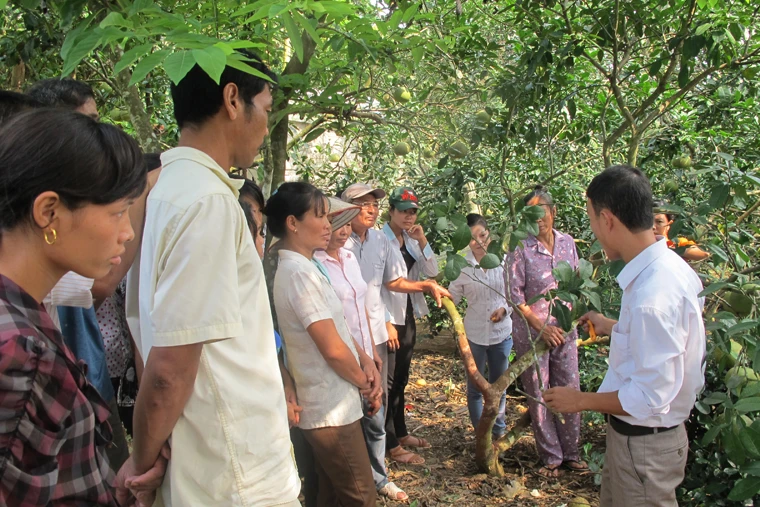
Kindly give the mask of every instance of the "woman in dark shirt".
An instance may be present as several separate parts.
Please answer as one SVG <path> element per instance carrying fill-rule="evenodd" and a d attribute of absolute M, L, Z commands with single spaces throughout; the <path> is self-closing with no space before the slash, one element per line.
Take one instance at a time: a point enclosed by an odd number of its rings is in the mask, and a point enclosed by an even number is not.
<path fill-rule="evenodd" d="M 119 474 L 120 488 L 115 491 L 113 473 L 104 454 L 111 437 L 107 404 L 85 377 L 85 363 L 78 363 L 40 302 L 64 274 L 71 270 L 94 279 L 103 277 L 120 262 L 125 243 L 134 237 L 127 212 L 132 200 L 141 193 L 147 181 L 139 147 L 134 140 L 116 128 L 72 111 L 42 109 L 21 114 L 0 128 L 0 307 L 0 504 L 9 506 L 118 505 L 117 501 L 133 502 L 125 488 L 125 479 L 131 476 L 130 459 Z M 157 464 L 162 477 L 166 462 Z"/>

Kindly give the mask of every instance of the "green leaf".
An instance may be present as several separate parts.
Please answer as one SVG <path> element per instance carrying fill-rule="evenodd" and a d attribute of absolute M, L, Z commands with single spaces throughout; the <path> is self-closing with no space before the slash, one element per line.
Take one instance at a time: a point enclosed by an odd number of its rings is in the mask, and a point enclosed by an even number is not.
<path fill-rule="evenodd" d="M 760 478 L 754 477 L 749 477 L 738 480 L 728 495 L 728 500 L 740 502 L 751 499 L 760 492 Z"/>
<path fill-rule="evenodd" d="M 571 331 L 572 327 L 572 318 L 570 309 L 564 304 L 556 301 L 552 308 L 551 314 L 556 318 L 561 328 L 567 333 Z"/>
<path fill-rule="evenodd" d="M 700 297 L 704 297 L 717 291 L 729 285 L 727 282 L 718 282 L 710 285 L 697 295 Z"/>
<path fill-rule="evenodd" d="M 461 270 L 469 265 L 466 259 L 462 256 L 457 254 L 449 253 L 447 258 L 447 262 L 444 270 L 444 274 L 446 278 L 452 281 L 459 277 Z"/>
<path fill-rule="evenodd" d="M 727 336 L 732 336 L 747 330 L 756 329 L 760 326 L 760 322 L 756 320 L 747 320 L 730 327 L 727 331 Z"/>
<path fill-rule="evenodd" d="M 102 36 L 101 32 L 99 28 L 94 28 L 90 31 L 82 34 L 69 52 L 64 60 L 62 75 L 66 76 L 72 73 L 83 58 L 90 54 L 99 44 Z"/>
<path fill-rule="evenodd" d="M 85 22 L 79 25 L 68 33 L 65 38 L 60 50 L 60 55 L 65 61 L 68 55 L 68 54 L 83 31 L 86 30 L 89 22 L 87 19 Z"/>
<path fill-rule="evenodd" d="M 448 219 L 444 217 L 439 217 L 436 222 L 435 229 L 440 232 L 444 232 L 447 231 L 449 223 Z"/>
<path fill-rule="evenodd" d="M 215 46 L 211 46 L 204 49 L 196 49 L 192 50 L 192 55 L 198 64 L 211 78 L 214 82 L 218 84 L 226 66 L 227 62 L 227 56 L 221 48 Z"/>
<path fill-rule="evenodd" d="M 715 439 L 718 434 L 724 426 L 722 425 L 717 425 L 709 429 L 702 438 L 701 445 L 704 447 L 712 443 Z"/>
<path fill-rule="evenodd" d="M 710 197 L 708 201 L 712 209 L 716 209 L 721 208 L 725 205 L 729 196 L 730 190 L 730 185 L 722 183 L 713 187 Z"/>
<path fill-rule="evenodd" d="M 574 270 L 567 261 L 561 261 L 552 271 L 554 278 L 559 282 L 566 283 L 570 283 L 574 275 Z"/>
<path fill-rule="evenodd" d="M 171 50 L 165 49 L 154 52 L 148 55 L 139 62 L 132 71 L 132 76 L 129 84 L 130 86 L 140 82 L 155 68 L 162 63 L 165 58 L 169 55 L 170 51 Z"/>
<path fill-rule="evenodd" d="M 234 53 L 226 57 L 226 64 L 231 67 L 258 77 L 272 83 L 272 78 L 270 77 L 246 63 L 246 57 L 238 53 Z"/>
<path fill-rule="evenodd" d="M 750 427 L 747 427 L 739 431 L 739 439 L 750 457 L 756 459 L 760 458 L 760 434 Z"/>
<path fill-rule="evenodd" d="M 419 4 L 414 1 L 410 7 L 406 9 L 401 20 L 401 23 L 408 23 L 416 14 L 419 8 Z"/>
<path fill-rule="evenodd" d="M 756 461 L 744 467 L 742 467 L 740 471 L 744 474 L 751 475 L 756 477 L 760 477 L 760 461 Z"/>
<path fill-rule="evenodd" d="M 602 307 L 601 298 L 598 293 L 586 290 L 581 290 L 581 293 L 586 296 L 586 297 L 596 310 L 600 312 L 602 311 Z"/>
<path fill-rule="evenodd" d="M 416 47 L 411 50 L 415 67 L 419 66 L 421 61 L 424 56 L 425 52 L 425 48 L 423 46 L 420 46 Z"/>
<path fill-rule="evenodd" d="M 312 23 L 312 20 L 316 25 L 317 21 L 315 20 L 308 19 L 298 12 L 293 10 L 291 13 L 293 17 L 304 30 L 309 34 L 313 41 L 319 45 L 320 37 L 316 29 Z"/>
<path fill-rule="evenodd" d="M 498 267 L 501 265 L 501 261 L 499 257 L 492 253 L 488 253 L 483 257 L 479 263 L 480 267 L 484 269 L 493 269 Z"/>
<path fill-rule="evenodd" d="M 325 131 L 327 129 L 323 128 L 316 128 L 310 132 L 304 137 L 303 141 L 304 143 L 308 143 L 316 139 L 322 135 Z"/>
<path fill-rule="evenodd" d="M 701 399 L 700 401 L 705 404 L 710 405 L 716 405 L 725 402 L 727 398 L 727 396 L 725 393 L 715 392 Z"/>
<path fill-rule="evenodd" d="M 152 42 L 136 46 L 124 53 L 119 61 L 114 68 L 114 73 L 117 74 L 135 62 L 139 58 L 149 53 L 153 46 Z"/>
<path fill-rule="evenodd" d="M 303 63 L 304 61 L 304 49 L 300 31 L 294 20 L 289 13 L 283 12 L 280 16 L 289 36 L 291 45 L 293 48 L 299 60 Z"/>
<path fill-rule="evenodd" d="M 452 236 L 452 246 L 456 252 L 466 248 L 472 238 L 472 235 L 470 230 L 466 223 L 459 225 L 456 230 Z"/>
<path fill-rule="evenodd" d="M 523 221 L 522 223 L 521 221 L 521 225 L 525 230 L 525 231 L 534 236 L 537 236 L 539 233 L 539 229 L 538 225 L 536 221 Z"/>
<path fill-rule="evenodd" d="M 585 280 L 590 279 L 593 275 L 594 268 L 592 263 L 585 259 L 579 259 L 579 268 L 578 268 L 580 279 Z"/>
<path fill-rule="evenodd" d="M 545 209 L 541 206 L 526 206 L 522 209 L 521 213 L 525 218 L 525 220 L 532 221 L 536 221 L 541 218 L 545 215 Z"/>
<path fill-rule="evenodd" d="M 174 84 L 178 84 L 195 65 L 196 63 L 191 50 L 184 50 L 173 53 L 167 57 L 164 63 L 164 70 Z"/>
<path fill-rule="evenodd" d="M 742 413 L 756 412 L 760 411 L 760 397 L 753 397 L 749 398 L 745 398 L 741 399 L 735 403 L 734 407 L 737 412 Z"/>
<path fill-rule="evenodd" d="M 678 76 L 678 83 L 681 88 L 683 88 L 687 86 L 689 82 L 689 78 L 690 72 L 688 63 L 682 60 L 680 70 Z"/>
<path fill-rule="evenodd" d="M 4 9 L 7 5 L 8 4 L 8 0 L 0 0 L 0 9 Z"/>
<path fill-rule="evenodd" d="M 229 18 L 233 18 L 248 14 L 248 13 L 253 12 L 264 6 L 267 6 L 272 4 L 277 3 L 278 0 L 260 0 L 253 3 L 249 4 L 233 13 Z"/>

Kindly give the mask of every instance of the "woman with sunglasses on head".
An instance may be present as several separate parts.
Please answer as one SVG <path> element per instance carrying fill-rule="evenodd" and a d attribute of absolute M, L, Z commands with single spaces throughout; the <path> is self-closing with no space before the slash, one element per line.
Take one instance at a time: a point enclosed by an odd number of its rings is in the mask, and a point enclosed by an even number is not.
<path fill-rule="evenodd" d="M 556 318 L 550 316 L 550 303 L 542 298 L 530 305 L 526 303 L 532 299 L 558 286 L 551 271 L 563 260 L 576 270 L 578 266 L 578 258 L 573 237 L 555 230 L 556 209 L 552 196 L 542 186 L 538 186 L 523 200 L 527 206 L 541 206 L 545 215 L 537 220 L 539 234 L 522 240 L 522 245 L 509 254 L 506 282 L 510 302 L 518 308 L 512 315 L 514 346 L 518 357 L 532 350 L 532 342 L 541 337 L 552 349 L 538 359 L 538 368 L 529 368 L 520 377 L 523 388 L 530 397 L 528 403 L 537 448 L 542 464 L 538 472 L 542 476 L 552 478 L 560 476 L 560 465 L 576 471 L 588 469 L 588 465 L 579 459 L 580 414 L 565 415 L 563 421 L 548 411 L 545 405 L 535 401 L 541 399 L 541 387 L 570 386 L 579 389 L 578 361 L 575 330 L 565 335 Z M 540 384 L 537 371 L 542 375 Z"/>
<path fill-rule="evenodd" d="M 269 200 L 264 210 L 269 228 L 278 241 L 279 262 L 274 277 L 274 302 L 280 330 L 287 352 L 287 366 L 295 381 L 299 405 L 303 408 L 298 425 L 314 451 L 319 477 L 318 505 L 327 507 L 335 505 L 374 506 L 376 502 L 375 487 L 361 425 L 363 396 L 375 411 L 380 408 L 382 391 L 379 375 L 373 361 L 361 348 L 357 348 L 347 326 L 342 304 L 331 285 L 326 269 L 313 259 L 314 250 L 327 248 L 331 235 L 331 226 L 328 220 L 329 204 L 322 192 L 306 182 L 283 183 Z"/>
<path fill-rule="evenodd" d="M 128 213 L 131 203 L 142 193 L 147 179 L 138 143 L 118 129 L 72 111 L 40 109 L 20 115 L 0 129 L 0 195 L 6 196 L 0 201 L 0 408 L 0 504 L 11 506 L 103 505 L 114 506 L 130 497 L 125 486 L 132 481 L 133 461 L 128 459 L 115 481 L 104 451 L 111 440 L 108 405 L 85 377 L 86 367 L 77 361 L 40 302 L 66 272 L 72 271 L 97 280 L 119 264 L 127 242 L 134 237 Z M 165 470 L 166 460 L 161 457 L 151 472 L 158 472 L 158 482 L 145 487 L 156 489 Z M 152 491 L 145 491 L 140 504 L 152 504 Z"/>

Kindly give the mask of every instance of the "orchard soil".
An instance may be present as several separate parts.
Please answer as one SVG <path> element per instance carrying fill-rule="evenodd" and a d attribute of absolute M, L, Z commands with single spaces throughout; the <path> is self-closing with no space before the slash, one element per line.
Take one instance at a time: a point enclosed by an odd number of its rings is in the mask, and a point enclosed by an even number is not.
<path fill-rule="evenodd" d="M 422 507 L 445 505 L 483 507 L 503 505 L 526 506 L 562 506 L 579 496 L 587 499 L 590 505 L 598 505 L 599 487 L 595 485 L 595 474 L 591 472 L 579 473 L 565 470 L 558 479 L 546 479 L 537 474 L 539 466 L 533 438 L 530 432 L 501 457 L 506 476 L 499 478 L 479 473 L 474 464 L 475 441 L 466 406 L 465 374 L 453 337 L 445 331 L 436 337 L 418 339 L 406 398 L 408 427 L 412 435 L 423 437 L 429 441 L 433 447 L 419 451 L 427 462 L 420 466 L 390 464 L 390 478 L 410 495 L 410 504 Z M 591 443 L 591 453 L 604 453 L 604 430 L 602 426 L 585 423 L 582 428 L 581 445 Z M 525 398 L 512 389 L 507 394 L 507 428 L 511 425 L 527 407 Z M 377 505 L 396 506 L 404 504 L 380 498 Z"/>

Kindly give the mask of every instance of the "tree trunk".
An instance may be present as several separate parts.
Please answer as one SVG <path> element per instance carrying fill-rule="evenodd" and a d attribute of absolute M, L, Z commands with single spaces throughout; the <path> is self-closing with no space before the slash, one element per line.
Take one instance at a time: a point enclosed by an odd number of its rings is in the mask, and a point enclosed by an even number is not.
<path fill-rule="evenodd" d="M 289 115 L 285 114 L 271 130 L 270 139 L 272 166 L 270 191 L 276 189 L 285 179 L 286 166 L 288 155 Z M 316 48 L 316 43 L 305 30 L 301 36 L 304 50 L 302 62 L 295 54 L 291 57 L 282 75 L 303 74 L 307 68 Z M 281 94 L 273 107 L 272 114 L 274 115 L 288 108 L 290 99 L 294 90 L 290 87 L 281 87 Z"/>
<path fill-rule="evenodd" d="M 129 85 L 131 74 L 130 70 L 125 70 L 118 74 L 117 79 L 118 90 L 126 105 L 136 137 L 142 149 L 146 152 L 158 152 L 163 151 L 155 134 L 143 101 L 136 85 Z"/>
<path fill-rule="evenodd" d="M 457 337 L 457 344 L 464 363 L 467 374 L 471 381 L 483 395 L 484 401 L 484 408 L 476 432 L 476 449 L 475 458 L 478 469 L 490 475 L 503 476 L 504 472 L 499 461 L 499 453 L 507 449 L 520 438 L 530 425 L 530 416 L 526 413 L 507 434 L 497 442 L 495 449 L 492 440 L 492 429 L 498 415 L 498 404 L 503 391 L 542 355 L 550 350 L 543 340 L 535 345 L 535 354 L 528 353 L 515 360 L 494 384 L 489 384 L 478 370 L 474 360 L 464 328 L 462 318 L 453 302 L 447 298 L 443 298 L 442 303 L 452 320 Z"/>

